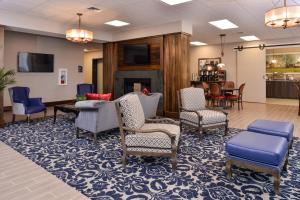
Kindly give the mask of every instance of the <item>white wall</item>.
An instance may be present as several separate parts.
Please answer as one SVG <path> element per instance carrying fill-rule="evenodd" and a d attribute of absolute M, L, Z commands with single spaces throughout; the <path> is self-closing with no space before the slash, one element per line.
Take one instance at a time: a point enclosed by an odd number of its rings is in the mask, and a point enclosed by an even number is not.
<path fill-rule="evenodd" d="M 45 53 L 54 54 L 54 73 L 16 73 L 16 86 L 26 86 L 31 89 L 30 96 L 33 97 L 42 97 L 44 102 L 68 100 L 74 99 L 76 94 L 76 85 L 83 82 L 83 73 L 78 73 L 78 65 L 83 65 L 83 50 L 84 46 L 70 42 L 64 39 L 34 35 L 8 31 L 5 31 L 4 52 L 4 67 L 17 71 L 17 53 L 21 51 L 26 52 Z M 58 68 L 68 68 L 68 86 L 62 86 L 58 85 Z M 7 88 L 4 95 L 4 106 L 11 106 Z"/>
<path fill-rule="evenodd" d="M 191 47 L 190 50 L 190 57 L 191 73 L 198 73 L 198 59 L 201 58 L 212 58 L 221 57 L 220 54 L 221 54 L 220 49 L 220 45 L 207 45 L 209 46 Z M 227 80 L 230 80 L 236 82 L 236 51 L 233 50 L 234 46 L 235 48 L 235 44 L 227 44 L 224 49 L 224 57 L 222 57 L 222 62 L 226 64 L 225 70 L 227 71 Z"/>

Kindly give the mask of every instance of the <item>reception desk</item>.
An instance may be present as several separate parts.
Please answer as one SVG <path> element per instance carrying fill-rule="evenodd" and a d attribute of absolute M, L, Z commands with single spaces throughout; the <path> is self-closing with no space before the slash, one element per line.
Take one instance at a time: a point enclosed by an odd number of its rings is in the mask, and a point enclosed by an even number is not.
<path fill-rule="evenodd" d="M 300 84 L 299 80 L 267 80 L 266 83 L 266 94 L 267 98 L 274 98 L 293 99 L 298 99 L 298 94 L 295 84 Z"/>

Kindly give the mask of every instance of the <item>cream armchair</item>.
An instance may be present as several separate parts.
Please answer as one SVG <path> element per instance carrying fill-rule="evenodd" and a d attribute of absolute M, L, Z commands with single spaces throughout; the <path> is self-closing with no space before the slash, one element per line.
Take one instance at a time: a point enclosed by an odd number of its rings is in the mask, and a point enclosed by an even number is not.
<path fill-rule="evenodd" d="M 176 169 L 177 159 L 177 152 L 180 135 L 180 131 L 179 124 L 173 120 L 169 119 L 152 119 L 146 120 L 142 106 L 140 101 L 138 95 L 134 94 L 130 94 L 121 98 L 116 104 L 116 108 L 118 116 L 119 126 L 121 134 L 121 144 L 123 151 L 123 156 L 122 161 L 125 168 L 128 155 L 155 156 L 161 156 L 170 157 L 173 171 Z"/>
<path fill-rule="evenodd" d="M 206 108 L 206 103 L 204 91 L 202 88 L 197 88 L 192 87 L 188 88 L 181 89 L 178 93 L 179 106 L 180 118 L 180 128 L 184 125 L 190 126 L 198 129 L 199 133 L 202 133 L 206 129 L 216 128 L 221 127 L 225 127 L 225 135 L 227 134 L 228 128 L 228 124 L 227 113 L 219 110 L 213 110 Z"/>

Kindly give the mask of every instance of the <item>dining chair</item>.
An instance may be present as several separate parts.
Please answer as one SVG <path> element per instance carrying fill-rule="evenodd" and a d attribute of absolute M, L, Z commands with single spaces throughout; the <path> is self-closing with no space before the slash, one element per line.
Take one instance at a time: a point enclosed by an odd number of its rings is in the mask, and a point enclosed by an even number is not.
<path fill-rule="evenodd" d="M 245 85 L 245 83 L 244 83 L 240 85 L 238 90 L 238 94 L 234 95 L 227 96 L 226 99 L 226 100 L 230 101 L 231 105 L 231 108 L 234 104 L 234 102 L 237 102 L 238 104 L 238 110 L 240 110 L 240 106 L 242 110 L 243 108 L 243 93 Z"/>
<path fill-rule="evenodd" d="M 206 82 L 202 82 L 202 87 L 204 91 L 205 97 L 207 104 L 208 106 L 211 99 L 210 88 L 210 87 L 208 83 Z"/>
<path fill-rule="evenodd" d="M 220 106 L 220 102 L 225 100 L 225 96 L 223 95 L 222 94 L 221 88 L 219 84 L 215 83 L 212 83 L 210 86 L 210 92 L 212 104 L 212 106 L 215 106 L 215 102 L 216 103 L 217 103 L 216 105 L 219 106 Z"/>
<path fill-rule="evenodd" d="M 299 103 L 298 110 L 298 114 L 300 117 L 300 89 L 299 85 L 295 83 L 296 84 L 294 84 L 297 90 L 298 94 Z"/>
<path fill-rule="evenodd" d="M 226 81 L 223 86 L 224 88 L 229 89 L 234 89 L 235 85 L 233 81 Z M 225 94 L 225 96 L 228 96 L 233 94 L 233 90 L 231 91 L 227 91 Z"/>

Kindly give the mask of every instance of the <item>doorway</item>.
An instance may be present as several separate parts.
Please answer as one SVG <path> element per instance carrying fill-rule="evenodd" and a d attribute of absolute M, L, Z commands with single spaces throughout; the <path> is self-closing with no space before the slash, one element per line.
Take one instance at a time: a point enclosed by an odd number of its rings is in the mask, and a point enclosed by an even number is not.
<path fill-rule="evenodd" d="M 103 59 L 99 58 L 97 58 L 92 60 L 92 83 L 94 86 L 94 92 L 97 93 L 103 93 Z"/>

